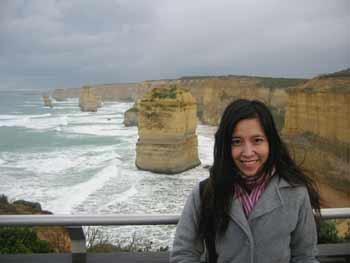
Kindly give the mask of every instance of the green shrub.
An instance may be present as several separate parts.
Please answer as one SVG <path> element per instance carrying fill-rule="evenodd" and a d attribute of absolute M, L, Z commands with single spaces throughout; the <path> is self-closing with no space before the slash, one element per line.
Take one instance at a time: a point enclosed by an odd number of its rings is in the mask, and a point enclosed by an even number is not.
<path fill-rule="evenodd" d="M 338 232 L 336 226 L 336 224 L 334 220 L 327 220 L 329 221 L 325 221 L 321 222 L 320 227 L 319 235 L 318 239 L 318 243 L 337 243 L 342 241 L 342 239 L 338 236 Z"/>
<path fill-rule="evenodd" d="M 47 253 L 54 252 L 47 241 L 39 240 L 35 232 L 32 228 L 24 227 L 2 227 L 0 230 L 0 254 L 6 254 L 29 253 Z"/>
<path fill-rule="evenodd" d="M 154 91 L 153 96 L 155 98 L 164 99 L 168 98 L 169 99 L 176 99 L 177 95 L 176 96 L 177 90 L 175 85 L 171 85 L 171 87 L 169 88 L 158 89 Z"/>

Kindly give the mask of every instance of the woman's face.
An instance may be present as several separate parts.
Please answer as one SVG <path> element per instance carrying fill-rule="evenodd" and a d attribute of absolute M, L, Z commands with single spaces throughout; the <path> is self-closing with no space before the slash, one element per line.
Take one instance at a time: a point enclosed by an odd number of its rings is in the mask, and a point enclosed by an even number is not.
<path fill-rule="evenodd" d="M 259 121 L 256 119 L 244 119 L 237 123 L 232 136 L 232 141 L 231 152 L 233 160 L 236 166 L 244 175 L 248 176 L 252 176 L 256 175 L 258 171 L 262 168 L 263 164 L 267 161 L 269 153 L 269 144 L 264 132 L 261 126 Z"/>

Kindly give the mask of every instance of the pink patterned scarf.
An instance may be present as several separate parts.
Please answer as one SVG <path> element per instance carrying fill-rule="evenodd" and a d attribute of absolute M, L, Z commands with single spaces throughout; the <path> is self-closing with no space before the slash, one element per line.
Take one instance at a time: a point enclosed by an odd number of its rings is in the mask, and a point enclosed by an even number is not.
<path fill-rule="evenodd" d="M 246 176 L 242 177 L 244 180 L 246 188 L 245 188 L 238 184 L 235 184 L 235 197 L 239 199 L 241 201 L 244 212 L 247 218 L 251 212 L 257 202 L 261 196 L 272 176 L 264 176 L 258 175 L 258 177 L 256 176 L 248 177 Z M 273 176 L 274 172 L 272 172 Z"/>

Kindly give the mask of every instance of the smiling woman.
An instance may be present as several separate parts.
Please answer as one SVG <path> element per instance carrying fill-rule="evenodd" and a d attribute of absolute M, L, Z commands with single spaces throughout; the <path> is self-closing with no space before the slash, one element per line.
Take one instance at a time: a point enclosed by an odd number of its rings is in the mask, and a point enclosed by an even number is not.
<path fill-rule="evenodd" d="M 203 259 L 210 263 L 217 262 L 257 262 L 261 263 L 278 262 L 317 262 L 316 255 L 317 234 L 315 220 L 312 210 L 313 207 L 319 216 L 319 196 L 313 182 L 292 160 L 284 143 L 280 138 L 270 111 L 265 104 L 259 101 L 240 99 L 229 104 L 224 112 L 218 129 L 215 135 L 214 156 L 214 163 L 210 170 L 210 177 L 196 186 L 187 201 L 177 227 L 171 258 L 171 262 L 199 262 Z"/>

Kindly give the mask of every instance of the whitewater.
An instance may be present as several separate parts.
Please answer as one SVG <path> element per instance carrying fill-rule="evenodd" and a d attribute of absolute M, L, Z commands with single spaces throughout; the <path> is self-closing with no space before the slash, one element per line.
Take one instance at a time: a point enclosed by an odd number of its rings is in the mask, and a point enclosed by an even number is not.
<path fill-rule="evenodd" d="M 212 164 L 213 140 L 215 127 L 198 125 L 197 130 L 199 150 L 200 166 L 176 175 L 157 174 L 139 170 L 135 166 L 135 150 L 138 137 L 137 127 L 123 127 L 124 112 L 132 106 L 133 102 L 107 102 L 95 113 L 81 112 L 78 106 L 78 99 L 71 99 L 61 102 L 54 101 L 54 108 L 44 107 L 40 91 L 0 91 L 0 194 L 6 194 L 10 201 L 21 199 L 40 203 L 43 209 L 59 214 L 179 214 L 189 193 L 195 184 L 209 175 L 206 166 Z M 171 247 L 175 226 L 128 226 L 124 227 L 102 227 L 112 240 L 128 243 L 134 234 L 138 239 L 153 243 L 151 248 Z"/>

